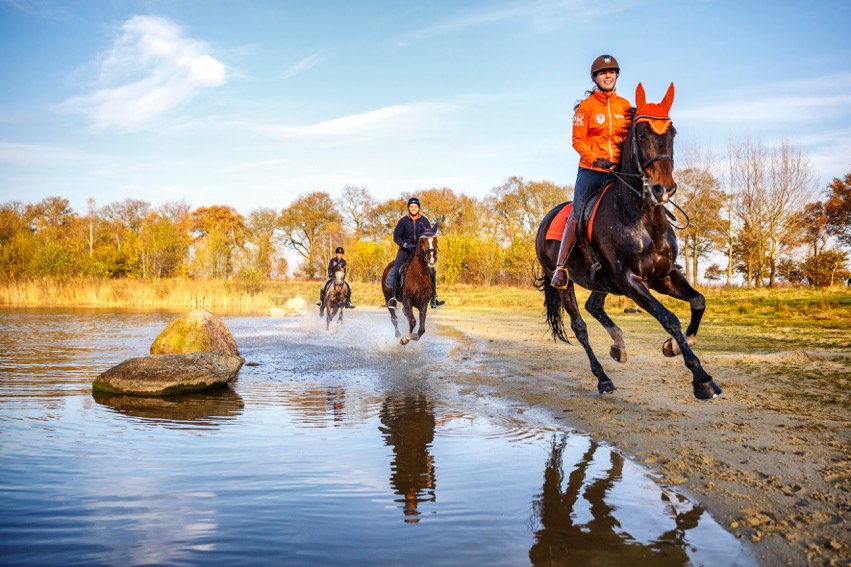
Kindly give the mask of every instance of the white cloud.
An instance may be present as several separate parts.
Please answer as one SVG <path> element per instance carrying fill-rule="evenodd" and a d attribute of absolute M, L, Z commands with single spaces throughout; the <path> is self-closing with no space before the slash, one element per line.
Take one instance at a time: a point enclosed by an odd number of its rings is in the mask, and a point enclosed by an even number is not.
<path fill-rule="evenodd" d="M 283 139 L 322 139 L 334 142 L 336 137 L 341 137 L 340 142 L 347 140 L 390 136 L 399 137 L 433 128 L 438 124 L 442 115 L 455 109 L 458 105 L 451 103 L 435 103 L 422 102 L 389 106 L 362 113 L 321 121 L 313 124 L 297 125 L 259 123 L 239 121 L 229 123 L 233 127 Z"/>
<path fill-rule="evenodd" d="M 60 164 L 77 163 L 83 161 L 88 162 L 99 158 L 78 150 L 46 145 L 0 142 L 0 162 L 41 166 L 48 166 Z"/>
<path fill-rule="evenodd" d="M 304 72 L 325 60 L 325 57 L 318 54 L 314 54 L 289 67 L 284 73 L 282 77 L 285 80 Z"/>
<path fill-rule="evenodd" d="M 120 27 L 121 33 L 111 48 L 100 56 L 98 62 L 98 78 L 95 90 L 88 94 L 68 99 L 58 106 L 61 110 L 82 114 L 90 119 L 95 127 L 135 130 L 156 126 L 159 120 L 175 109 L 187 104 L 203 90 L 220 86 L 227 81 L 227 72 L 224 65 L 207 53 L 211 49 L 203 42 L 185 37 L 182 29 L 169 19 L 147 16 L 133 16 Z"/>

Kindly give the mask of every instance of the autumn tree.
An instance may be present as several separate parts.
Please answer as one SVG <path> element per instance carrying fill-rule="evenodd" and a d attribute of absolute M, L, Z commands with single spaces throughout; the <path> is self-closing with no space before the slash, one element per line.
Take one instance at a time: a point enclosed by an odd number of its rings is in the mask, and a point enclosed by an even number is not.
<path fill-rule="evenodd" d="M 366 187 L 348 185 L 343 188 L 341 195 L 336 204 L 341 215 L 343 226 L 352 232 L 354 238 L 359 239 L 362 235 L 375 236 L 380 225 L 375 215 L 375 210 L 377 202 Z"/>
<path fill-rule="evenodd" d="M 342 220 L 340 213 L 336 211 L 332 198 L 328 193 L 316 191 L 298 198 L 288 207 L 283 209 L 279 219 L 279 227 L 282 231 L 287 245 L 304 260 L 302 267 L 304 277 L 315 278 L 317 273 L 324 274 L 327 262 L 323 262 L 322 252 L 323 242 L 330 240 L 329 236 L 332 232 L 339 230 Z"/>
<path fill-rule="evenodd" d="M 851 247 L 851 172 L 845 174 L 844 179 L 836 178 L 827 186 L 828 198 L 825 204 L 825 210 L 828 220 L 829 230 L 837 239 L 840 244 L 847 247 Z"/>
<path fill-rule="evenodd" d="M 686 278 L 696 286 L 700 259 L 708 257 L 723 240 L 723 222 L 720 214 L 723 203 L 723 198 L 717 182 L 708 167 L 695 162 L 695 164 L 677 172 L 677 180 L 679 205 L 688 217 L 688 222 L 683 229 L 678 232 L 678 237 L 681 238 Z"/>
<path fill-rule="evenodd" d="M 277 212 L 270 208 L 261 207 L 250 212 L 246 221 L 246 246 L 249 250 L 249 256 L 246 268 L 252 272 L 261 275 L 266 278 L 271 278 L 278 259 L 279 253 L 276 246 L 279 240 L 278 231 L 279 218 Z"/>
<path fill-rule="evenodd" d="M 201 207 L 191 213 L 191 229 L 194 239 L 193 247 L 194 251 L 193 264 L 194 272 L 201 277 L 218 277 L 226 279 L 234 274 L 234 263 L 238 250 L 244 246 L 245 238 L 245 218 L 231 206 L 214 205 L 209 207 Z"/>

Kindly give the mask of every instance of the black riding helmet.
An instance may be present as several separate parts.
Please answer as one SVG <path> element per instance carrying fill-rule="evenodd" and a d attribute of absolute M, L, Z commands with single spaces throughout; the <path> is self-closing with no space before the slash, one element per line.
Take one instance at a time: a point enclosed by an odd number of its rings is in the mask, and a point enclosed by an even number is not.
<path fill-rule="evenodd" d="M 335 253 L 344 254 L 344 250 L 343 247 L 337 247 L 335 251 Z"/>
<path fill-rule="evenodd" d="M 419 199 L 415 197 L 410 197 L 407 203 L 407 206 L 410 206 L 410 204 L 416 204 L 419 206 L 421 206 Z"/>

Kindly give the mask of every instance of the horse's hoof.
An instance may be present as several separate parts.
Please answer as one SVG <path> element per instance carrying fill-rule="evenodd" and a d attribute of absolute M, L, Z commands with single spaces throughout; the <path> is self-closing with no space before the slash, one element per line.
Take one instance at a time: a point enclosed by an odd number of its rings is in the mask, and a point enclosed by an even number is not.
<path fill-rule="evenodd" d="M 402 337 L 400 340 L 400 344 L 403 345 L 403 346 L 408 344 L 410 340 L 408 337 Z"/>
<path fill-rule="evenodd" d="M 614 384 L 611 380 L 606 380 L 604 381 L 598 382 L 598 391 L 602 396 L 602 394 L 611 393 L 617 390 Z"/>
<path fill-rule="evenodd" d="M 611 358 L 620 363 L 625 363 L 627 360 L 627 353 L 626 349 L 622 349 L 618 347 L 613 345 L 610 349 L 610 354 Z"/>
<path fill-rule="evenodd" d="M 706 382 L 693 382 L 694 395 L 697 399 L 706 400 L 714 399 L 722 394 L 722 389 L 711 379 Z"/>
<path fill-rule="evenodd" d="M 669 339 L 663 344 L 662 349 L 663 355 L 667 357 L 673 357 L 677 356 L 673 349 L 673 343 L 674 343 L 673 339 Z"/>

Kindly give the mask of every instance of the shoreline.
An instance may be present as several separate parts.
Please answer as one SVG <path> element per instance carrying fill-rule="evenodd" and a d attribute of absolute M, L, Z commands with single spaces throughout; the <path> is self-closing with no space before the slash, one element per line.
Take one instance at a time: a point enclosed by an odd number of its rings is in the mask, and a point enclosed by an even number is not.
<path fill-rule="evenodd" d="M 694 350 L 724 391 L 720 398 L 706 402 L 695 400 L 683 358 L 664 358 L 660 350 L 665 333 L 652 317 L 617 323 L 623 327 L 629 355 L 629 361 L 620 365 L 606 356 L 611 339 L 594 320 L 588 323 L 591 344 L 618 390 L 600 397 L 584 351 L 573 338 L 571 344 L 553 343 L 541 314 L 472 310 L 440 311 L 429 318 L 429 324 L 450 327 L 477 341 L 483 371 L 452 376 L 452 380 L 474 387 L 485 395 L 510 399 L 545 411 L 597 440 L 608 444 L 658 475 L 661 482 L 693 495 L 728 531 L 749 542 L 759 562 L 768 565 L 848 565 L 851 561 L 848 536 L 851 529 L 851 442 L 847 394 L 840 390 L 840 404 L 823 404 L 807 390 L 822 388 L 823 383 L 800 380 L 801 373 L 835 372 L 845 384 L 851 376 L 851 352 L 824 351 L 741 354 L 701 353 L 700 339 Z"/>

